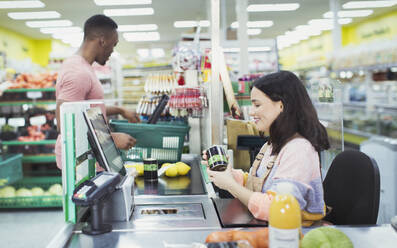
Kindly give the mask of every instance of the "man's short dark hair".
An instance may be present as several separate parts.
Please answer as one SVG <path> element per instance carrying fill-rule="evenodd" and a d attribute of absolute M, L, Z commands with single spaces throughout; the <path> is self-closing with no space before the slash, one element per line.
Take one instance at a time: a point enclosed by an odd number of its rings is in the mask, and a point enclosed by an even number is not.
<path fill-rule="evenodd" d="M 104 34 L 112 31 L 117 29 L 119 27 L 118 26 L 115 21 L 114 21 L 110 18 L 104 15 L 99 15 L 99 14 L 93 16 L 86 20 L 85 24 L 84 25 L 84 40 L 88 39 L 92 39 L 100 35 L 104 35 Z"/>

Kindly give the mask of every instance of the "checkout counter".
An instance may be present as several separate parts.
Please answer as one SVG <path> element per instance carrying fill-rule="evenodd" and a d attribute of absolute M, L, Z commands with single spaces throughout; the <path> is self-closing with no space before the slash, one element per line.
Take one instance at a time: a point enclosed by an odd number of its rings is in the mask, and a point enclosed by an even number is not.
<path fill-rule="evenodd" d="M 80 186 L 94 177 L 92 168 L 94 164 L 88 161 L 83 161 L 80 154 L 85 154 L 88 146 L 84 141 L 79 139 L 87 133 L 87 128 L 79 122 L 82 109 L 91 107 L 86 103 L 64 103 L 61 109 L 61 120 L 66 132 L 63 132 L 65 154 L 63 170 L 63 184 L 65 195 L 64 203 L 65 225 L 46 247 L 82 247 L 86 248 L 99 247 L 194 247 L 192 243 L 203 243 L 208 234 L 228 227 L 224 221 L 223 215 L 230 218 L 232 223 L 231 227 L 239 226 L 243 228 L 266 225 L 266 223 L 255 220 L 245 207 L 230 199 L 213 201 L 212 197 L 217 199 L 211 184 L 206 179 L 205 173 L 200 164 L 200 155 L 183 154 L 182 161 L 190 165 L 192 170 L 185 176 L 173 178 L 160 177 L 157 182 L 148 183 L 140 178 L 135 178 L 134 183 L 128 183 L 130 177 L 127 172 L 121 185 L 130 185 L 130 194 L 125 194 L 121 197 L 116 197 L 121 187 L 112 187 L 107 196 L 102 198 L 99 206 L 107 211 L 101 212 L 103 222 L 111 225 L 111 231 L 96 235 L 87 235 L 83 230 L 91 220 L 87 218 L 88 208 L 76 206 L 72 199 Z M 336 226 L 341 230 L 351 239 L 355 247 L 396 247 L 397 241 L 397 232 L 389 225 L 359 227 Z M 110 214 L 120 206 L 131 211 L 120 211 L 127 214 L 116 215 Z M 303 228 L 303 234 L 311 229 Z M 73 165 L 79 163 L 78 168 Z M 87 168 L 83 169 L 84 162 Z M 73 166 L 64 166 L 69 164 Z"/>

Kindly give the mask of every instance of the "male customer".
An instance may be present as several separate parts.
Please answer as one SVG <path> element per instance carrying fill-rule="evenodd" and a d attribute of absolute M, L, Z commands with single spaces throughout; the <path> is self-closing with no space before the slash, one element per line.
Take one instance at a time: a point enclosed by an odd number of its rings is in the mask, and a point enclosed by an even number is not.
<path fill-rule="evenodd" d="M 95 62 L 101 65 L 105 65 L 118 41 L 117 24 L 109 17 L 102 15 L 94 15 L 87 20 L 84 25 L 84 39 L 82 44 L 76 54 L 65 60 L 58 74 L 56 86 L 56 114 L 58 126 L 58 131 L 60 131 L 60 107 L 62 103 L 70 101 L 98 100 L 102 100 L 104 96 L 103 88 L 94 71 L 91 65 Z M 115 115 L 120 114 L 126 119 L 131 122 L 139 122 L 139 116 L 133 111 L 129 111 L 125 108 L 114 106 L 107 106 L 101 105 L 103 115 Z M 124 133 L 111 133 L 117 147 L 121 149 L 128 149 L 135 145 L 136 141 L 134 138 Z M 62 161 L 61 157 L 62 153 L 61 138 L 59 134 L 55 149 L 57 164 L 58 168 L 62 168 Z"/>

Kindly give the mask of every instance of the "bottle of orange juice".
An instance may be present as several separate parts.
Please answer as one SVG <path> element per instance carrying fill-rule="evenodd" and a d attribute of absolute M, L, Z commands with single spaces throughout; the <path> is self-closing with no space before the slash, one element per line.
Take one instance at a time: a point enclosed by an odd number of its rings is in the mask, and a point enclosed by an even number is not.
<path fill-rule="evenodd" d="M 285 247 L 298 248 L 299 246 L 301 229 L 301 212 L 300 207 L 298 202 L 295 198 L 291 193 L 293 190 L 293 185 L 289 183 L 279 183 L 276 188 L 277 193 L 270 207 L 269 218 L 269 248 L 278 248 Z"/>

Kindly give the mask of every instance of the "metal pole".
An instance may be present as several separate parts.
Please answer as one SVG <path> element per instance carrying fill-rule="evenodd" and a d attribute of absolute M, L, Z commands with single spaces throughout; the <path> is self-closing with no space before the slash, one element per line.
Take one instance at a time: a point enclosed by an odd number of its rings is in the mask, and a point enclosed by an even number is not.
<path fill-rule="evenodd" d="M 240 51 L 239 72 L 239 76 L 241 76 L 249 73 L 248 64 L 248 42 L 247 25 L 248 19 L 247 4 L 247 0 L 235 0 L 236 2 L 236 10 L 237 20 L 239 24 L 238 30 L 237 31 L 238 41 L 240 45 Z"/>
<path fill-rule="evenodd" d="M 211 126 L 211 138 L 212 144 L 223 144 L 223 90 L 222 85 L 219 79 L 219 57 L 216 55 L 219 55 L 220 43 L 220 0 L 211 0 L 211 53 L 212 51 L 211 60 L 211 71 L 210 96 L 209 102 Z"/>
<path fill-rule="evenodd" d="M 338 16 L 338 12 L 340 9 L 340 7 L 339 0 L 330 0 L 330 9 L 333 13 L 333 28 L 332 32 L 333 42 L 334 52 L 338 51 L 341 47 L 341 29 L 340 25 L 338 21 L 339 17 Z"/>

